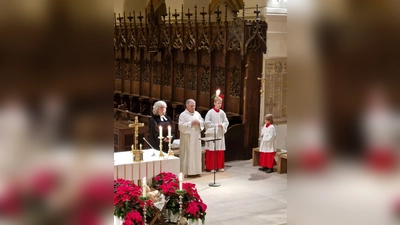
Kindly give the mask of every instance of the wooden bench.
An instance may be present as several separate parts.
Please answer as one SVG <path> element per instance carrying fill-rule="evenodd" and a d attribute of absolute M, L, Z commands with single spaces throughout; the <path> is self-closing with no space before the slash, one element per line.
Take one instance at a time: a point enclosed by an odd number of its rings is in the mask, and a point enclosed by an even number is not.
<path fill-rule="evenodd" d="M 252 155 L 252 164 L 253 166 L 257 166 L 259 165 L 259 161 L 260 153 L 258 146 L 257 148 L 253 148 Z"/>
<path fill-rule="evenodd" d="M 287 153 L 283 153 L 280 149 L 277 149 L 277 155 L 278 159 L 277 172 L 281 174 L 282 173 L 287 173 Z M 260 152 L 258 146 L 257 148 L 253 148 L 252 155 L 252 165 L 254 166 L 258 166 L 259 164 Z"/>
<path fill-rule="evenodd" d="M 283 153 L 285 154 L 280 154 L 279 157 L 277 168 L 277 173 L 281 174 L 283 173 L 287 173 L 287 153 Z"/>

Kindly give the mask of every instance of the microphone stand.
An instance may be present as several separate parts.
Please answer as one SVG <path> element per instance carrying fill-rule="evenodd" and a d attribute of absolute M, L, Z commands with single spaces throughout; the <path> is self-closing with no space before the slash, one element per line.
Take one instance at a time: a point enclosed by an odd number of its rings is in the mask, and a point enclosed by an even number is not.
<path fill-rule="evenodd" d="M 215 182 L 216 176 L 216 139 L 217 141 L 216 136 L 217 125 L 218 126 L 217 124 L 216 126 L 214 122 L 214 137 L 213 141 L 214 147 L 214 182 L 209 184 L 210 187 L 218 187 L 221 185 Z"/>
<path fill-rule="evenodd" d="M 143 140 L 152 148 L 153 152 L 151 156 L 155 156 L 155 151 L 153 150 L 155 150 L 145 138 L 143 136 Z"/>
<path fill-rule="evenodd" d="M 214 127 L 214 137 L 210 139 L 206 138 L 200 138 L 200 140 L 204 140 L 206 142 L 210 142 L 212 141 L 214 145 L 214 182 L 209 184 L 210 187 L 218 187 L 221 185 L 215 182 L 216 178 L 216 142 L 217 140 L 221 140 L 221 138 L 216 139 L 216 127 L 215 123 L 211 121 L 213 123 Z"/>

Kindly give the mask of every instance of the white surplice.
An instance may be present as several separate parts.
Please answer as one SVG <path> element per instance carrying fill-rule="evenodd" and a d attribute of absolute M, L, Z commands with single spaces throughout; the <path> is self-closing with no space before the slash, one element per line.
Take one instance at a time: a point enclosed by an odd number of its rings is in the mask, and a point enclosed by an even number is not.
<path fill-rule="evenodd" d="M 261 133 L 263 134 L 263 138 L 262 136 L 261 141 L 259 149 L 260 152 L 275 152 L 276 148 L 276 143 L 275 145 L 276 139 L 276 134 L 275 127 L 271 124 L 267 129 L 266 125 L 265 123 L 261 131 Z"/>
<path fill-rule="evenodd" d="M 221 138 L 221 140 L 215 142 L 216 146 L 215 149 L 218 150 L 225 150 L 225 140 L 224 135 L 227 131 L 229 124 L 229 122 L 224 111 L 220 109 L 221 110 L 217 113 L 214 109 L 210 109 L 207 113 L 205 119 L 205 125 L 206 131 L 205 133 L 206 137 L 213 138 Z M 214 143 L 212 141 L 204 143 L 207 150 L 211 150 L 214 151 Z M 218 123 L 222 123 L 222 127 L 218 127 Z"/>
<path fill-rule="evenodd" d="M 193 113 L 191 113 L 187 110 L 186 110 L 180 114 L 179 119 L 180 143 L 179 152 L 180 164 L 181 172 L 186 175 L 196 175 L 202 173 L 202 162 L 201 155 L 202 157 L 201 141 L 198 139 L 201 138 L 201 132 L 204 128 L 204 121 L 200 114 L 196 111 Z M 192 125 L 192 120 L 197 120 L 201 123 L 198 125 Z"/>

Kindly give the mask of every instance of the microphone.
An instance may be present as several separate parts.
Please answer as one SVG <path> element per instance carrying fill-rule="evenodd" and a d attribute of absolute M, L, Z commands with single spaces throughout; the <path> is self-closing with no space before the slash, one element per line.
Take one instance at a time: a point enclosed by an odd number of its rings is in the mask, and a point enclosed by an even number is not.
<path fill-rule="evenodd" d="M 155 155 L 154 149 L 155 150 L 153 146 L 144 138 L 146 137 L 143 137 L 143 139 L 153 150 L 153 152 L 152 156 L 156 156 Z"/>

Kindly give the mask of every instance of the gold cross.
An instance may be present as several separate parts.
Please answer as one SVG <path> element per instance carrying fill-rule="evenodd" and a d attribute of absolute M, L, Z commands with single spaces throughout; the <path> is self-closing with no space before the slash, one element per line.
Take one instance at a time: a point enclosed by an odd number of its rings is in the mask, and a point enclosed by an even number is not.
<path fill-rule="evenodd" d="M 138 133 L 139 127 L 144 127 L 144 123 L 138 123 L 138 116 L 135 116 L 135 120 L 133 124 L 129 124 L 129 127 L 134 127 L 135 129 L 135 137 L 134 150 L 138 150 L 137 146 L 138 140 Z"/>
<path fill-rule="evenodd" d="M 268 78 L 266 78 L 264 73 L 261 74 L 264 76 L 260 77 L 259 77 L 256 79 L 261 81 L 260 94 L 262 96 L 263 91 L 265 83 L 265 80 Z"/>

